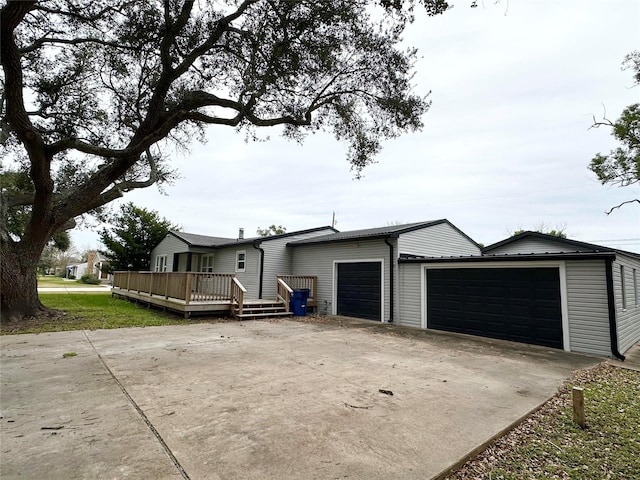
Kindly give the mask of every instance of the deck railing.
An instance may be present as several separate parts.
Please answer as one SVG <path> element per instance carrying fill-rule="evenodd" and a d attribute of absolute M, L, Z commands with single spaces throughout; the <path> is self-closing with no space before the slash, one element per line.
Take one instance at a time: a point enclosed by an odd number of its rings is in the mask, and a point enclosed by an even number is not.
<path fill-rule="evenodd" d="M 236 279 L 234 274 L 223 274 L 188 272 L 140 272 L 122 271 L 114 273 L 113 286 L 124 290 L 147 294 L 151 296 L 159 296 L 181 300 L 188 304 L 193 301 L 205 302 L 216 301 L 232 301 L 232 281 Z"/>
<path fill-rule="evenodd" d="M 231 283 L 231 293 L 230 297 L 232 306 L 237 304 L 237 314 L 242 316 L 244 300 L 244 295 L 246 291 L 245 287 L 240 283 L 238 279 L 233 276 Z"/>
<path fill-rule="evenodd" d="M 281 281 L 291 290 L 302 289 L 310 289 L 310 295 L 306 305 L 312 306 L 316 306 L 317 294 L 317 276 L 303 275 L 276 275 L 277 282 L 278 296 L 279 298 L 281 294 Z M 287 307 L 289 304 L 289 298 L 287 295 L 286 302 Z M 283 295 L 286 292 L 282 291 Z"/>
<path fill-rule="evenodd" d="M 290 299 L 292 292 L 293 294 L 293 289 L 282 279 L 277 276 L 277 300 L 283 302 L 286 308 L 286 312 L 290 312 Z"/>

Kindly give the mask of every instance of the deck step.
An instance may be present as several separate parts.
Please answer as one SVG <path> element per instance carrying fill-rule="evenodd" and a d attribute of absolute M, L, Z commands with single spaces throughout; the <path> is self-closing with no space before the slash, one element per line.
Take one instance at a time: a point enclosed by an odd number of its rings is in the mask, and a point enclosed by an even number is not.
<path fill-rule="evenodd" d="M 273 318 L 290 316 L 294 314 L 291 312 L 281 311 L 283 312 L 263 313 L 250 313 L 236 314 L 236 318 L 243 320 L 247 320 L 261 318 Z"/>
<path fill-rule="evenodd" d="M 242 320 L 259 319 L 280 317 L 293 315 L 288 311 L 282 302 L 271 300 L 263 300 L 259 301 L 253 300 L 243 302 L 242 311 L 240 315 L 238 307 L 234 305 L 232 312 L 235 317 Z"/>

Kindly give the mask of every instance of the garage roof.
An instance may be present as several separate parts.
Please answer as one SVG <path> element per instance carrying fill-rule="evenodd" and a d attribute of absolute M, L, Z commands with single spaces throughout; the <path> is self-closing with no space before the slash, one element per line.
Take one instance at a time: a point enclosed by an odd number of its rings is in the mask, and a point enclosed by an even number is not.
<path fill-rule="evenodd" d="M 427 221 L 365 229 L 340 232 L 302 240 L 294 241 L 287 244 L 289 246 L 294 246 L 348 241 L 357 240 L 368 240 L 386 238 L 392 237 L 396 238 L 405 233 L 441 224 L 448 224 L 475 244 L 473 240 L 452 224 L 447 219 L 439 219 L 437 220 Z"/>

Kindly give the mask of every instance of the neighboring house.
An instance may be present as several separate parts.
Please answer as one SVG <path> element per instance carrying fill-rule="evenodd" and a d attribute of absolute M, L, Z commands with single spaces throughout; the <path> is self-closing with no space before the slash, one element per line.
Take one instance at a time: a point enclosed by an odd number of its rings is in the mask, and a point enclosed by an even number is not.
<path fill-rule="evenodd" d="M 428 329 L 444 330 L 534 344 L 571 351 L 621 358 L 626 350 L 640 340 L 640 292 L 638 282 L 640 255 L 628 252 L 533 232 L 526 232 L 482 249 L 479 245 L 446 219 L 345 232 L 325 227 L 266 237 L 233 239 L 172 232 L 152 251 L 151 265 L 158 271 L 233 273 L 246 289 L 245 299 L 276 299 L 276 275 L 309 276 L 316 278 L 314 303 L 320 313 L 350 316 Z"/>
<path fill-rule="evenodd" d="M 421 285 L 418 293 L 411 289 L 402 289 L 400 303 L 405 309 L 399 316 L 402 324 L 485 336 L 541 345 L 577 352 L 619 357 L 640 339 L 640 306 L 638 278 L 640 267 L 640 254 L 532 232 L 524 233 L 486 247 L 481 257 L 456 256 L 437 258 L 404 258 L 400 260 L 403 281 L 410 285 Z"/>
<path fill-rule="evenodd" d="M 79 279 L 81 277 L 86 274 L 92 274 L 105 282 L 109 282 L 111 279 L 111 275 L 106 271 L 109 264 L 108 260 L 96 251 L 89 251 L 87 254 L 87 262 L 69 265 L 66 267 L 67 271 L 67 277 L 72 276 Z"/>

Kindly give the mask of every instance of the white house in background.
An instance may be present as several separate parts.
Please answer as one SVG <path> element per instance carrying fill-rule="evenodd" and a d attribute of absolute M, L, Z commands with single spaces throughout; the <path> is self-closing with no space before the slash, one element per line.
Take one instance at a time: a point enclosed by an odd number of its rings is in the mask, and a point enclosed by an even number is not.
<path fill-rule="evenodd" d="M 104 271 L 109 262 L 106 258 L 96 251 L 89 251 L 87 254 L 87 262 L 83 263 L 69 265 L 65 268 L 67 272 L 66 277 L 73 276 L 78 279 L 87 273 L 92 274 L 104 282 L 110 282 L 112 275 Z"/>

